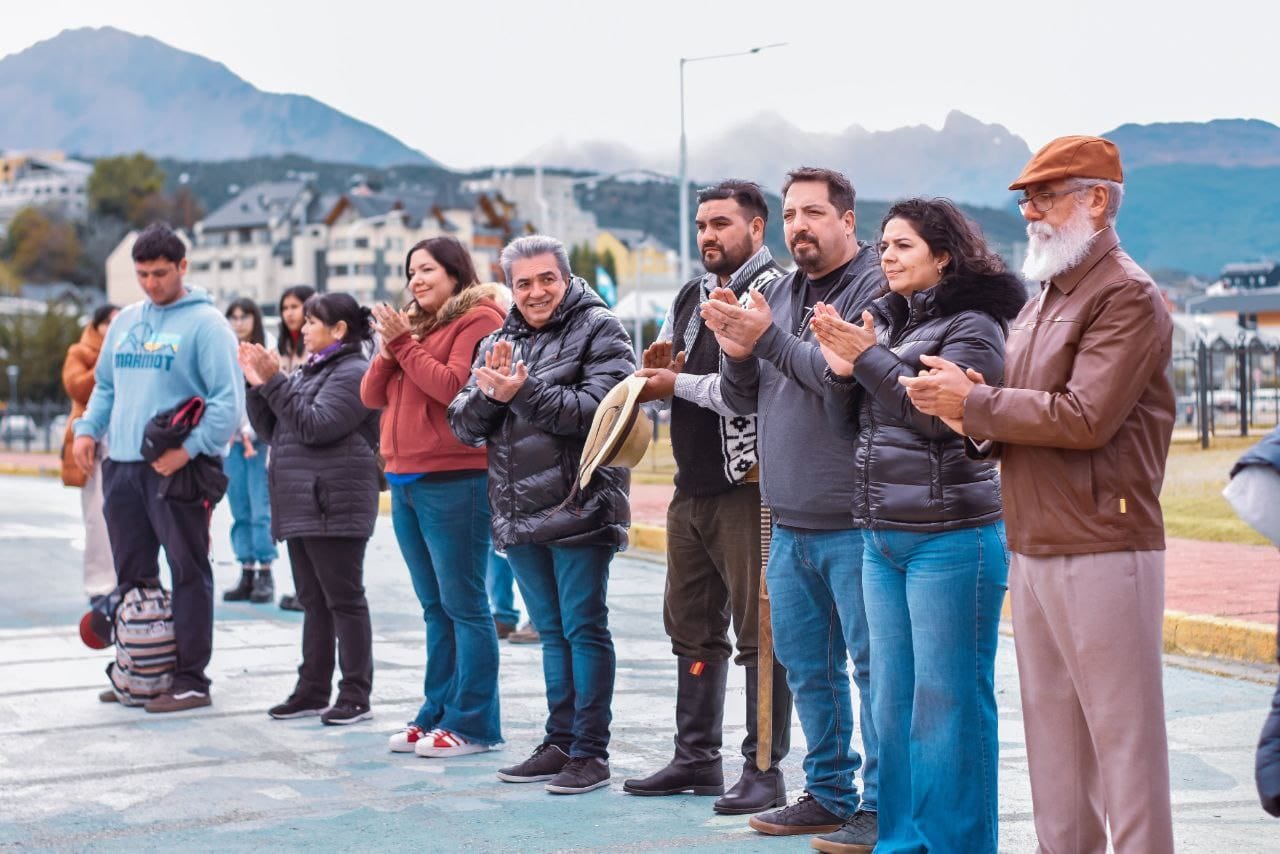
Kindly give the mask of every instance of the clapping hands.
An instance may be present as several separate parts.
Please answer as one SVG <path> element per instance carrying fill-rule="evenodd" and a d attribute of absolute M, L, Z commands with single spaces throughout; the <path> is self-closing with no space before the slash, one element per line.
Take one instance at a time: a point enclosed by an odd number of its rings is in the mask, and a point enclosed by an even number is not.
<path fill-rule="evenodd" d="M 854 364 L 863 352 L 875 345 L 877 341 L 873 315 L 868 310 L 862 313 L 863 325 L 859 326 L 844 320 L 832 306 L 820 302 L 815 304 L 809 326 L 814 333 L 823 355 L 833 373 L 843 377 L 852 376 Z"/>
<path fill-rule="evenodd" d="M 512 365 L 514 349 L 510 341 L 501 338 L 485 353 L 484 366 L 475 368 L 473 372 L 477 385 L 486 396 L 496 401 L 504 403 L 510 402 L 528 378 L 528 371 L 522 360 Z"/>
<path fill-rule="evenodd" d="M 411 323 L 407 314 L 403 311 L 399 311 L 384 303 L 379 303 L 372 306 L 373 325 L 380 338 L 379 354 L 390 360 L 394 360 L 394 356 L 388 347 L 389 343 L 404 334 L 411 331 Z"/>
<path fill-rule="evenodd" d="M 281 371 L 279 356 L 274 352 L 268 350 L 260 344 L 240 343 L 238 353 L 238 360 L 246 379 L 251 386 L 259 386 L 265 383 Z"/>

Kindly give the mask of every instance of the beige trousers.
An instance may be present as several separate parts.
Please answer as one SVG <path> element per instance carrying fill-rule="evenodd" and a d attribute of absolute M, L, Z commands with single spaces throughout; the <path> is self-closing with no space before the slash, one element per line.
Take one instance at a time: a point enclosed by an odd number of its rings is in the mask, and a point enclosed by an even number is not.
<path fill-rule="evenodd" d="M 1125 552 L 1036 557 L 1014 553 L 1010 569 L 1010 592 L 1038 850 L 1046 854 L 1100 854 L 1107 849 L 1107 823 L 1117 854 L 1165 854 L 1173 851 L 1169 769 L 1162 682 L 1162 627 L 1164 604 L 1164 552 Z"/>
<path fill-rule="evenodd" d="M 92 472 L 81 490 L 82 515 L 85 529 L 84 570 L 84 587 L 86 595 L 90 597 L 108 594 L 118 585 L 108 533 L 103 511 L 102 454 L 100 450 Z M 100 449 L 106 443 L 99 443 Z"/>

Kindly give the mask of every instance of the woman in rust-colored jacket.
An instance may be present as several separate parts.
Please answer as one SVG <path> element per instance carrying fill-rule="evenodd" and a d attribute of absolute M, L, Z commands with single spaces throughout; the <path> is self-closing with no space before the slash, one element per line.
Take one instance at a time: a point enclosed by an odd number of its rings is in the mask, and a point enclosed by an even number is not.
<path fill-rule="evenodd" d="M 412 299 L 402 312 L 383 304 L 373 309 L 381 345 L 364 378 L 360 394 L 365 407 L 382 410 L 380 448 L 391 493 L 393 526 L 426 622 L 426 668 L 423 703 L 413 722 L 390 737 L 390 750 L 432 757 L 447 757 L 490 750 L 501 742 L 497 638 L 486 591 L 485 574 L 490 542 L 490 509 L 487 494 L 487 457 L 485 449 L 465 446 L 454 437 L 447 420 L 447 406 L 469 378 L 479 342 L 502 326 L 506 314 L 497 302 L 498 286 L 479 284 L 469 253 L 455 238 L 438 236 L 413 245 L 404 266 Z"/>
<path fill-rule="evenodd" d="M 100 442 L 92 473 L 87 476 L 74 461 L 71 455 L 73 424 L 83 415 L 95 384 L 94 374 L 107 329 L 119 310 L 115 305 L 107 304 L 95 310 L 79 341 L 69 347 L 62 370 L 62 381 L 72 405 L 62 448 L 61 478 L 65 485 L 82 488 L 82 513 L 86 532 L 84 554 L 84 589 L 91 602 L 111 592 L 116 586 L 116 575 L 103 512 L 101 462 L 106 452 L 105 442 Z"/>

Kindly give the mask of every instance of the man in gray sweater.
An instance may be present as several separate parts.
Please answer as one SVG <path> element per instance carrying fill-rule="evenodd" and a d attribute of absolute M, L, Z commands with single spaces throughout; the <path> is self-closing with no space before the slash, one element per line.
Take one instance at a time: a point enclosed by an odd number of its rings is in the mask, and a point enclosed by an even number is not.
<path fill-rule="evenodd" d="M 716 291 L 701 309 L 724 352 L 722 391 L 725 402 L 737 412 L 757 412 L 762 499 L 772 510 L 775 526 L 766 577 L 770 594 L 776 654 L 786 670 L 809 750 L 805 759 L 806 793 L 795 804 L 751 818 L 751 827 L 770 835 L 829 833 L 813 843 L 822 850 L 871 852 L 876 840 L 877 742 L 870 714 L 867 624 L 861 586 L 862 536 L 853 519 L 853 442 L 838 436 L 828 424 L 823 405 L 825 362 L 808 324 L 815 303 L 831 304 L 845 319 L 854 320 L 886 286 L 875 249 L 855 238 L 854 189 L 844 176 L 832 170 L 804 168 L 790 172 L 783 188 L 784 236 L 799 269 L 771 287 L 768 299 L 754 291 L 746 308 Z M 852 701 L 846 662 L 851 655 L 859 695 L 865 763 L 852 746 Z M 860 799 L 853 775 L 863 766 L 863 791 Z"/>

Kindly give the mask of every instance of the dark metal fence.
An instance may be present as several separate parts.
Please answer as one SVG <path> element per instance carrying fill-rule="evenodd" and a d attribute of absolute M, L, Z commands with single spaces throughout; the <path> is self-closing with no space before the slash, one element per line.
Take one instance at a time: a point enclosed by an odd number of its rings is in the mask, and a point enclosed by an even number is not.
<path fill-rule="evenodd" d="M 61 450 L 71 404 L 62 401 L 24 402 L 9 402 L 0 412 L 0 448 L 9 451 L 34 452 L 57 452 Z"/>
<path fill-rule="evenodd" d="M 1250 333 L 1243 333 L 1233 341 L 1220 336 L 1201 338 L 1174 352 L 1171 369 L 1177 401 L 1177 426 L 1181 428 L 1194 427 L 1203 448 L 1209 447 L 1211 437 L 1221 432 L 1248 437 L 1250 430 L 1268 430 L 1280 424 L 1280 342 Z"/>

